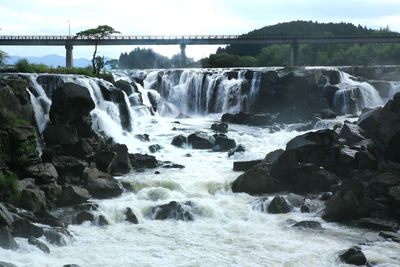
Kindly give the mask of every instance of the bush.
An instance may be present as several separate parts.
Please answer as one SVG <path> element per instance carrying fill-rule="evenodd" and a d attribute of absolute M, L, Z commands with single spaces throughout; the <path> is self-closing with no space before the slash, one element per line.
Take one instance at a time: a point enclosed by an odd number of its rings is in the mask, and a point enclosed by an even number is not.
<path fill-rule="evenodd" d="M 5 172 L 0 171 L 0 199 L 1 201 L 17 203 L 19 198 L 18 189 L 17 191 L 18 183 L 18 179 L 17 175 L 9 171 Z"/>

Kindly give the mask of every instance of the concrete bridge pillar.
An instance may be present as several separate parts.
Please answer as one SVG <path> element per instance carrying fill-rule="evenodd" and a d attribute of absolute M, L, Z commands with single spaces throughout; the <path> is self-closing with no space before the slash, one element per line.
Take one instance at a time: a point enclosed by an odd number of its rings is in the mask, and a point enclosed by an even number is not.
<path fill-rule="evenodd" d="M 73 68 L 73 45 L 69 43 L 68 42 L 65 46 L 66 50 L 66 67 L 69 68 Z"/>
<path fill-rule="evenodd" d="M 296 41 L 293 41 L 292 45 L 291 43 L 291 50 L 290 65 L 291 67 L 298 66 L 298 50 L 299 46 L 297 42 Z"/>
<path fill-rule="evenodd" d="M 180 58 L 181 56 L 180 61 L 181 61 L 180 63 L 180 67 L 185 67 L 186 65 L 186 56 L 185 52 L 186 44 L 182 43 L 180 45 L 181 53 Z"/>

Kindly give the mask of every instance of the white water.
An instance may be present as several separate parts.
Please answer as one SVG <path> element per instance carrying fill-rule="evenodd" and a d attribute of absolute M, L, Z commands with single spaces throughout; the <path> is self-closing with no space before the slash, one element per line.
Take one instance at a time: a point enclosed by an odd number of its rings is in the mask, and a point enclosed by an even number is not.
<path fill-rule="evenodd" d="M 119 123 L 119 112 L 115 104 L 103 100 L 95 79 L 78 78 L 74 81 L 88 88 L 96 104 L 96 108 L 92 111 L 93 127 L 111 136 L 118 142 L 127 144 L 131 152 L 147 152 L 147 145 L 158 143 L 164 147 L 154 155 L 160 160 L 166 160 L 185 165 L 185 169 L 156 169 L 162 173 L 157 176 L 152 169 L 142 173 L 133 172 L 117 179 L 130 182 L 136 188 L 136 193 L 125 193 L 116 199 L 92 200 L 100 205 L 96 214 L 105 216 L 111 225 L 101 227 L 91 224 L 71 225 L 67 228 L 73 233 L 73 238 L 67 238 L 67 247 L 57 247 L 50 244 L 43 238 L 39 238 L 50 247 L 51 253 L 47 255 L 27 243 L 26 239 L 16 239 L 21 248 L 15 251 L 0 249 L 0 261 L 12 262 L 18 266 L 61 266 L 65 264 L 74 263 L 83 266 L 339 266 L 338 251 L 363 243 L 362 249 L 369 261 L 381 266 L 397 266 L 400 261 L 400 244 L 384 241 L 378 237 L 377 233 L 325 222 L 320 219 L 320 208 L 313 213 L 304 214 L 297 210 L 287 214 L 274 215 L 263 212 L 258 209 L 260 198 L 244 194 L 232 194 L 229 185 L 240 173 L 232 171 L 232 162 L 238 160 L 261 159 L 269 152 L 278 148 L 284 148 L 287 142 L 299 133 L 287 130 L 270 134 L 269 129 L 237 125 L 230 125 L 228 136 L 235 139 L 237 143 L 245 146 L 246 152 L 238 153 L 229 159 L 226 154 L 186 148 L 177 148 L 169 144 L 174 136 L 180 134 L 188 134 L 198 130 L 206 131 L 211 134 L 210 125 L 220 118 L 219 114 L 180 120 L 180 124 L 173 123 L 176 119 L 165 117 L 151 117 L 143 112 L 139 118 L 137 114 L 132 114 L 137 121 L 132 132 L 123 131 Z M 194 205 L 195 220 L 191 222 L 169 220 L 163 221 L 152 221 L 144 215 L 153 206 L 167 203 L 174 200 L 183 202 L 190 200 Z M 287 219 L 300 220 L 315 220 L 321 222 L 324 230 L 320 231 L 293 229 Z M 124 221 L 123 214 L 126 207 L 131 207 L 139 220 L 139 225 L 133 225 Z M 137 133 L 149 133 L 151 143 L 143 143 L 132 137 Z M 273 196 L 267 196 L 267 205 Z M 325 122 L 328 126 L 336 122 Z M 137 112 L 132 108 L 131 113 Z M 179 128 L 174 132 L 173 127 Z"/>

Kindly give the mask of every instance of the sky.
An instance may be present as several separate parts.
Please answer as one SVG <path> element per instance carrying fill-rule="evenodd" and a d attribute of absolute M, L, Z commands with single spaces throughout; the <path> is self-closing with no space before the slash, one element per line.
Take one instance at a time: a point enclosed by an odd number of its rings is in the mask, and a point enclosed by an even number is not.
<path fill-rule="evenodd" d="M 70 27 L 71 36 L 80 31 L 106 24 L 111 26 L 125 35 L 159 35 L 242 34 L 269 25 L 296 20 L 300 20 L 324 22 L 347 22 L 375 29 L 388 26 L 392 30 L 400 32 L 400 0 L 288 0 L 158 0 L 16 0 L 0 0 L 0 35 L 67 35 Z M 65 49 L 61 47 L 0 47 L 4 51 L 10 55 L 29 56 L 41 56 L 49 54 L 56 54 L 65 56 Z M 219 46 L 191 46 L 186 47 L 186 56 L 198 59 L 205 57 L 216 50 Z M 118 58 L 121 52 L 129 52 L 136 47 L 130 46 L 101 46 L 98 53 L 107 57 Z M 151 46 L 155 51 L 169 57 L 180 52 L 179 46 Z M 74 46 L 74 58 L 84 57 L 90 59 L 93 52 L 93 47 L 82 47 Z"/>

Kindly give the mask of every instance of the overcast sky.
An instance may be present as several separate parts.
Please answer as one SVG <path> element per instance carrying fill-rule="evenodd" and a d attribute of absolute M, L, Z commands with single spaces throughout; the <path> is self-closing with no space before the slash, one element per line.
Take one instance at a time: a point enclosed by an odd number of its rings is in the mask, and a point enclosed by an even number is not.
<path fill-rule="evenodd" d="M 70 22 L 71 34 L 90 28 L 106 24 L 127 35 L 171 35 L 194 34 L 241 34 L 268 25 L 295 20 L 309 20 L 321 22 L 349 22 L 376 29 L 389 26 L 391 30 L 400 31 L 400 0 L 338 0 L 334 1 L 318 0 L 248 0 L 244 1 L 234 0 L 96 0 L 0 0 L 0 35 L 39 34 L 68 34 L 68 26 Z M 0 47 L 10 55 L 31 56 L 40 56 L 53 53 L 65 56 L 65 49 L 61 47 Z M 187 46 L 186 55 L 197 59 L 203 57 L 216 50 L 216 46 Z M 99 50 L 101 55 L 118 58 L 121 52 L 129 52 L 135 48 L 131 46 L 116 46 L 106 47 L 102 46 Z M 168 56 L 179 53 L 179 46 L 154 46 L 154 50 Z M 74 57 L 83 57 L 90 58 L 93 49 L 89 47 L 74 47 Z"/>

